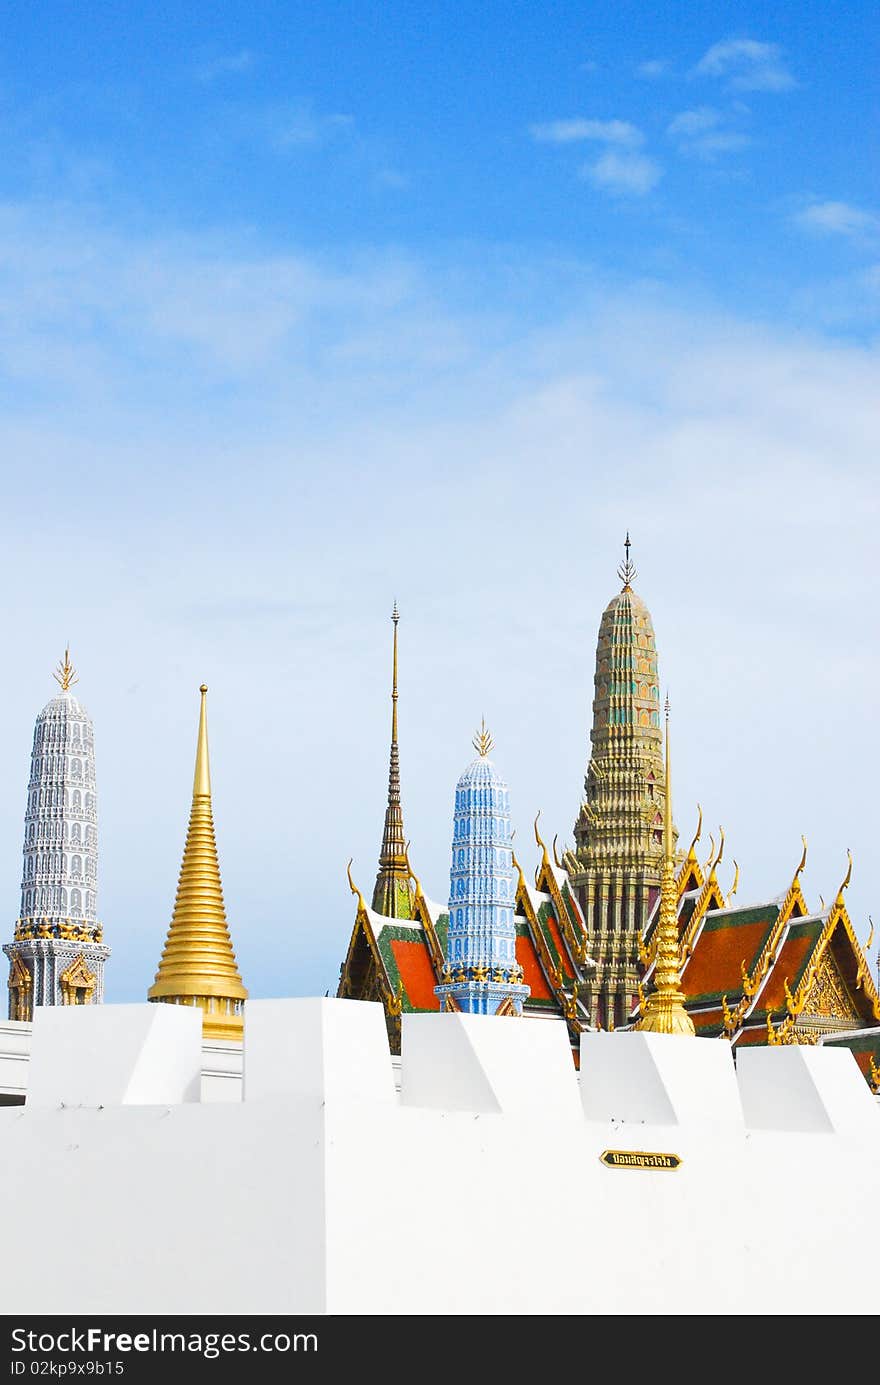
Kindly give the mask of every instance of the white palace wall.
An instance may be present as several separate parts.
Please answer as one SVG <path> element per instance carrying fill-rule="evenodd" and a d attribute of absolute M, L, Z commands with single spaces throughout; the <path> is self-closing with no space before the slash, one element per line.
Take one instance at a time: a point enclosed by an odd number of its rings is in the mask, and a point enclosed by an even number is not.
<path fill-rule="evenodd" d="M 34 1018 L 25 1105 L 0 1107 L 0 1176 L 7 1191 L 0 1262 L 0 1300 L 5 1314 L 159 1314 L 872 1314 L 876 1311 L 880 1168 L 880 1111 L 848 1050 L 781 1046 L 742 1050 L 736 1070 L 726 1041 L 628 1032 L 584 1034 L 576 1074 L 563 1022 L 523 1023 L 459 1014 L 404 1015 L 398 1092 L 380 1004 L 317 998 L 247 1002 L 241 1100 L 206 1100 L 199 1013 L 187 1007 L 145 1004 L 39 1008 Z M 676 1169 L 605 1164 L 605 1151 L 678 1156 Z"/>

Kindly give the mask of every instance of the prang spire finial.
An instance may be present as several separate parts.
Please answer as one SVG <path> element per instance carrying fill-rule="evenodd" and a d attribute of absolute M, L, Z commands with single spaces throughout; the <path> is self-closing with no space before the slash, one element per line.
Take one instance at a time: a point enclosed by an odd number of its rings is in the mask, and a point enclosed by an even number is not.
<path fill-rule="evenodd" d="M 394 626 L 393 643 L 393 674 L 392 697 L 392 742 L 397 743 L 398 739 L 397 705 L 398 697 L 397 679 L 398 667 L 398 633 L 399 611 L 395 599 L 391 617 Z M 398 782 L 398 795 L 399 793 L 399 780 Z"/>
<path fill-rule="evenodd" d="M 631 581 L 637 575 L 635 566 L 630 559 L 630 553 L 631 543 L 629 534 L 627 530 L 625 542 L 625 558 L 622 564 L 617 568 L 617 573 L 624 585 L 622 589 L 623 591 L 631 590 Z"/>
<path fill-rule="evenodd" d="M 69 644 L 65 650 L 64 660 L 59 662 L 57 671 L 53 673 L 53 677 L 58 682 L 63 692 L 69 690 L 72 685 L 78 681 L 78 678 L 75 670 L 69 659 Z"/>
<path fill-rule="evenodd" d="M 481 758 L 487 757 L 489 753 L 494 746 L 494 741 L 489 731 L 487 730 L 484 717 L 481 720 L 481 729 L 473 736 L 472 743 Z"/>

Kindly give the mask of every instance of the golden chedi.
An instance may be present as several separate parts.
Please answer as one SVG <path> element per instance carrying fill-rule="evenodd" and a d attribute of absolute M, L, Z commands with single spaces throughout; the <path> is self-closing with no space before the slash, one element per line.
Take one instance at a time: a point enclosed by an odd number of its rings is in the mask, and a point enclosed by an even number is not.
<path fill-rule="evenodd" d="M 241 1041 L 243 1034 L 243 1008 L 248 994 L 239 974 L 225 913 L 213 822 L 206 714 L 206 686 L 200 686 L 201 704 L 191 812 L 173 914 L 157 974 L 147 996 L 150 1001 L 200 1006 L 203 1012 L 203 1032 L 205 1039 Z"/>

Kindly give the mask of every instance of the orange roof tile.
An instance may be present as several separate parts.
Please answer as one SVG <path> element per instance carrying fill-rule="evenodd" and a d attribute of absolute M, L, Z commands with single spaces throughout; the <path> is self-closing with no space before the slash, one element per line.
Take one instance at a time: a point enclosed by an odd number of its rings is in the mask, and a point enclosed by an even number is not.
<path fill-rule="evenodd" d="M 563 976 L 566 981 L 574 975 L 572 963 L 568 948 L 563 939 L 558 923 L 552 915 L 548 915 L 546 919 L 546 926 L 554 942 L 562 964 Z"/>
<path fill-rule="evenodd" d="M 524 982 L 530 987 L 532 999 L 553 999 L 553 995 L 549 988 L 538 960 L 534 945 L 529 937 L 519 934 L 516 938 L 516 958 L 524 973 Z"/>
<path fill-rule="evenodd" d="M 414 1010 L 440 1010 L 440 1002 L 433 989 L 437 983 L 426 945 L 422 942 L 392 939 L 390 944 L 404 988 L 405 996 Z"/>
<path fill-rule="evenodd" d="M 777 1011 L 786 1009 L 785 981 L 788 980 L 790 988 L 793 992 L 803 968 L 816 943 L 816 936 L 812 933 L 797 932 L 793 934 L 789 933 L 779 951 L 776 962 L 756 1000 L 756 1006 L 763 1011 Z"/>
<path fill-rule="evenodd" d="M 748 968 L 759 953 L 769 934 L 773 922 L 765 917 L 750 922 L 723 926 L 703 927 L 698 937 L 694 951 L 682 973 L 682 986 L 688 999 L 704 995 L 732 995 L 742 990 L 741 964 L 744 959 Z"/>
<path fill-rule="evenodd" d="M 766 1025 L 755 1025 L 754 1027 L 742 1031 L 736 1040 L 736 1046 L 752 1046 L 765 1045 L 767 1042 L 767 1034 Z"/>

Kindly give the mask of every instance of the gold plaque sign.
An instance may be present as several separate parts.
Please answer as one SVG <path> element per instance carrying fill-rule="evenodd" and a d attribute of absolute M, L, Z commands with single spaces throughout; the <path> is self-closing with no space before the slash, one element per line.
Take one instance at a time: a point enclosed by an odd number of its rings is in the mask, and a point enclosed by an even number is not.
<path fill-rule="evenodd" d="M 610 1168 L 675 1170 L 680 1167 L 682 1161 L 680 1156 L 670 1153 L 623 1150 L 605 1150 L 600 1157 L 603 1164 Z"/>

